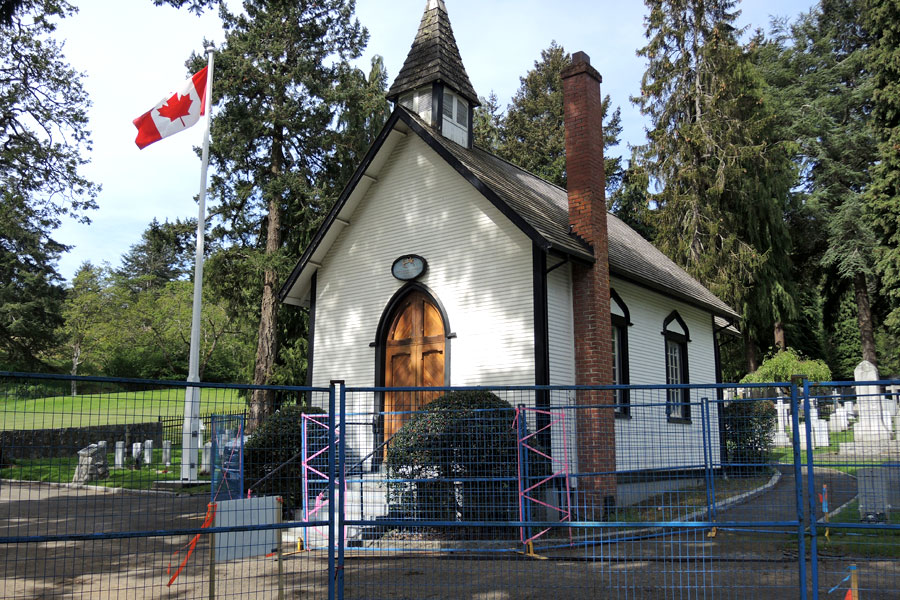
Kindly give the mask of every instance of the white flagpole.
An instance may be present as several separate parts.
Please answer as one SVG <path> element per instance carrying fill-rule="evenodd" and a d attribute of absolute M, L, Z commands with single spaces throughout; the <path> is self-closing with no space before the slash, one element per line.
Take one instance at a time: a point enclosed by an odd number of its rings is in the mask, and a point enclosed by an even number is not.
<path fill-rule="evenodd" d="M 205 222 L 205 204 L 209 150 L 210 127 L 212 107 L 212 92 L 214 53 L 214 47 L 206 47 L 208 63 L 205 97 L 205 125 L 202 146 L 202 159 L 198 214 L 191 333 L 188 382 L 199 382 L 199 360 L 204 248 Z M 186 387 L 182 445 L 181 481 L 197 481 L 200 445 L 200 388 Z"/>

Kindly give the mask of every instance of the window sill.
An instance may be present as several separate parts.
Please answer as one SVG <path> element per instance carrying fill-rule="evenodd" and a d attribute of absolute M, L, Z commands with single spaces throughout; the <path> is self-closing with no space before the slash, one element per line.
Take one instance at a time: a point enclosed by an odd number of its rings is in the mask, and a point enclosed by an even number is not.
<path fill-rule="evenodd" d="M 690 418 L 672 417 L 667 417 L 667 422 L 672 423 L 688 424 L 692 424 L 692 420 Z"/>

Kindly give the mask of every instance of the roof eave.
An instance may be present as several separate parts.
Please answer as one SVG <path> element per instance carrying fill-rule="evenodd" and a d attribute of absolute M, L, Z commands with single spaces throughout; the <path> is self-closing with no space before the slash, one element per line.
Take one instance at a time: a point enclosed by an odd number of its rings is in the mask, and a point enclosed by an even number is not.
<path fill-rule="evenodd" d="M 689 296 L 672 288 L 632 273 L 623 271 L 610 265 L 610 274 L 621 279 L 629 281 L 638 285 L 654 291 L 663 293 L 688 304 L 709 312 L 714 315 L 722 317 L 726 319 L 739 319 L 740 317 L 735 311 L 723 303 L 724 308 Z"/>
<path fill-rule="evenodd" d="M 293 270 L 279 291 L 278 295 L 280 302 L 292 304 L 300 304 L 295 300 L 291 302 L 287 300 L 291 290 L 303 271 L 309 266 L 311 258 L 319 247 L 328 231 L 332 226 L 351 195 L 365 175 L 374 158 L 381 149 L 398 122 L 402 109 L 396 108 L 370 147 L 366 155 L 343 190 L 340 196 L 319 227 Z"/>

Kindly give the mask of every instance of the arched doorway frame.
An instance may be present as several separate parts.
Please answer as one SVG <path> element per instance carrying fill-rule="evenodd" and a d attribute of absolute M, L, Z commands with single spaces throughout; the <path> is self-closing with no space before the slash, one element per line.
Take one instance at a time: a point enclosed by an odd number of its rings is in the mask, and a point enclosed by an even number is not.
<path fill-rule="evenodd" d="M 436 294 L 427 286 L 418 282 L 409 282 L 395 292 L 382 311 L 376 330 L 374 345 L 375 349 L 375 386 L 381 388 L 385 386 L 385 374 L 386 342 L 395 312 L 409 294 L 416 292 L 423 294 L 434 307 L 438 310 L 444 327 L 444 386 L 449 388 L 451 379 L 451 340 L 456 337 L 451 328 L 447 311 Z M 379 418 L 373 423 L 374 433 L 374 447 L 379 446 L 384 440 L 384 431 L 382 422 Z M 373 409 L 377 416 L 384 411 L 384 392 L 375 393 Z M 380 462 L 381 452 L 376 452 L 374 464 Z"/>

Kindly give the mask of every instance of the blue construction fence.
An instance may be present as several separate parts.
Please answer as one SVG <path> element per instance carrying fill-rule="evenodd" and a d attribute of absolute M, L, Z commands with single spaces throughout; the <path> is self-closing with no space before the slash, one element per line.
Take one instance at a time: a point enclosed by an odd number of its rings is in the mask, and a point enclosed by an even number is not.
<path fill-rule="evenodd" d="M 104 597 L 255 598 L 835 598 L 900 598 L 900 444 L 897 434 L 900 382 L 788 382 L 670 386 L 417 388 L 254 386 L 0 373 L 0 559 L 6 567 L 0 580 L 0 598 Z M 198 388 L 201 414 L 210 416 L 193 436 L 162 435 L 161 422 L 185 418 L 185 397 Z M 251 403 L 268 407 L 262 414 L 250 410 Z"/>

